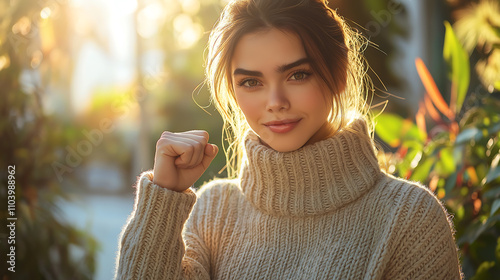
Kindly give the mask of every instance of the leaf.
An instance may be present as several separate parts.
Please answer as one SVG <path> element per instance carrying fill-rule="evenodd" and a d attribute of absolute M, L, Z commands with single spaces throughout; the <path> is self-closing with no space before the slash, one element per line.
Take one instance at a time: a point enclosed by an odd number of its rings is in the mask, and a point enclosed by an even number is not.
<path fill-rule="evenodd" d="M 482 263 L 481 263 L 477 270 L 475 275 L 470 279 L 473 280 L 486 280 L 491 279 L 491 275 L 489 274 L 489 270 L 493 267 L 495 266 L 495 262 L 493 261 L 490 262 L 486 261 Z"/>
<path fill-rule="evenodd" d="M 380 115 L 376 118 L 377 125 L 376 123 L 375 131 L 380 138 L 391 146 L 393 147 L 397 147 L 401 145 L 401 143 L 407 143 L 410 141 L 416 141 L 422 143 L 426 140 L 426 133 L 420 130 L 411 120 L 405 119 L 398 115 L 389 113 L 385 113 Z"/>
<path fill-rule="evenodd" d="M 473 185 L 477 185 L 479 181 L 477 174 L 477 173 L 474 167 L 470 166 L 466 169 L 466 170 L 469 176 L 470 180 Z"/>
<path fill-rule="evenodd" d="M 494 216 L 490 216 L 484 223 L 480 221 L 477 221 L 467 227 L 464 232 L 462 236 L 458 239 L 457 243 L 460 247 L 464 242 L 471 244 L 485 231 L 493 226 L 499 221 L 500 221 L 500 215 L 496 215 Z"/>
<path fill-rule="evenodd" d="M 443 172 L 447 174 L 449 174 L 455 172 L 456 168 L 455 161 L 453 155 L 453 149 L 452 147 L 448 147 L 440 150 L 439 154 L 440 158 L 439 162 Z"/>
<path fill-rule="evenodd" d="M 426 109 L 426 110 L 434 121 L 437 122 L 441 122 L 442 120 L 438 112 L 436 111 L 434 106 L 428 95 L 424 95 L 424 102 Z"/>
<path fill-rule="evenodd" d="M 417 123 L 417 126 L 420 130 L 421 131 L 426 134 L 427 132 L 425 120 L 425 111 L 426 111 L 423 103 L 421 103 L 418 111 L 415 118 Z"/>
<path fill-rule="evenodd" d="M 413 181 L 424 182 L 425 180 L 428 176 L 435 162 L 435 157 L 431 157 L 426 159 L 423 163 L 418 165 L 414 171 L 410 179 L 411 180 Z"/>
<path fill-rule="evenodd" d="M 483 197 L 487 199 L 497 198 L 500 197 L 500 186 L 496 186 L 487 191 L 483 194 Z"/>
<path fill-rule="evenodd" d="M 491 209 L 490 216 L 492 216 L 496 213 L 499 208 L 500 210 L 500 199 L 496 199 L 492 204 Z"/>
<path fill-rule="evenodd" d="M 438 89 L 436 84 L 429 71 L 422 60 L 418 57 L 415 62 L 418 73 L 423 84 L 426 89 L 427 93 L 435 106 L 440 111 L 451 120 L 454 120 L 454 115 L 447 105 Z"/>
<path fill-rule="evenodd" d="M 500 81 L 496 81 L 494 84 L 495 89 L 500 91 Z"/>
<path fill-rule="evenodd" d="M 385 113 L 377 116 L 377 123 L 375 129 L 375 131 L 380 138 L 385 142 L 394 147 L 399 146 L 400 142 L 399 138 L 401 129 L 402 129 L 404 119 L 400 116 L 393 114 Z"/>
<path fill-rule="evenodd" d="M 446 196 L 448 196 L 453 188 L 454 188 L 457 182 L 458 172 L 456 171 L 450 176 L 449 177 L 445 184 L 444 188 L 445 190 Z"/>
<path fill-rule="evenodd" d="M 487 184 L 495 180 L 500 177 L 500 166 L 496 166 L 495 168 L 490 169 L 490 170 L 484 180 L 485 183 L 483 184 Z"/>
<path fill-rule="evenodd" d="M 499 122 L 497 123 L 496 123 L 492 125 L 488 128 L 488 132 L 490 135 L 493 134 L 498 133 L 496 132 L 500 131 L 500 122 Z"/>
<path fill-rule="evenodd" d="M 464 129 L 461 133 L 460 132 L 456 138 L 456 144 L 460 144 L 465 143 L 473 139 L 478 140 L 476 139 L 480 139 L 482 135 L 482 131 L 479 129 L 475 127 L 470 127 L 472 128 Z"/>
<path fill-rule="evenodd" d="M 460 112 L 468 90 L 470 81 L 470 66 L 468 53 L 464 49 L 458 40 L 452 27 L 448 21 L 445 21 L 444 24 L 446 29 L 444 46 L 443 51 L 443 55 L 451 71 L 450 75 L 452 82 L 455 86 L 455 90 L 454 94 L 456 98 L 455 113 Z"/>

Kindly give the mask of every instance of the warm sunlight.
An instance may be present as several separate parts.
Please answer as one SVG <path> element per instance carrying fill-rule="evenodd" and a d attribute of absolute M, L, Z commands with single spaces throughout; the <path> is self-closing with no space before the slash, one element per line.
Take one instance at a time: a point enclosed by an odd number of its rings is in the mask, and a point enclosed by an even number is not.
<path fill-rule="evenodd" d="M 500 274 L 500 69 L 500 4 L 498 0 L 459 0 L 431 1 L 391 0 L 47 0 L 0 0 L 0 178 L 10 186 L 0 190 L 0 217 L 10 225 L 0 230 L 0 238 L 13 243 L 0 242 L 3 263 L 0 279 L 113 279 L 116 270 L 135 279 L 150 278 L 165 279 L 161 273 L 187 273 L 192 267 L 198 273 L 280 279 L 414 278 L 460 267 L 467 279 L 491 279 Z M 293 26 L 285 37 L 278 26 Z M 324 112 L 328 101 L 335 110 Z M 174 229 L 173 238 L 162 232 Z M 256 32 L 270 27 L 272 32 Z"/>

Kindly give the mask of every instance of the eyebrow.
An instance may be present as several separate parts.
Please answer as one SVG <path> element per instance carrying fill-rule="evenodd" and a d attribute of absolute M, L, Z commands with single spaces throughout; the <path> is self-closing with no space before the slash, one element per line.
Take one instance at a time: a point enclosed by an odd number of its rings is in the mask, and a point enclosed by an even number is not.
<path fill-rule="evenodd" d="M 310 58 L 302 58 L 294 62 L 277 67 L 276 71 L 280 73 L 282 73 L 288 70 L 293 68 L 310 62 Z M 242 68 L 238 68 L 234 70 L 233 75 L 246 75 L 250 76 L 263 77 L 263 76 L 262 72 L 243 69 Z"/>

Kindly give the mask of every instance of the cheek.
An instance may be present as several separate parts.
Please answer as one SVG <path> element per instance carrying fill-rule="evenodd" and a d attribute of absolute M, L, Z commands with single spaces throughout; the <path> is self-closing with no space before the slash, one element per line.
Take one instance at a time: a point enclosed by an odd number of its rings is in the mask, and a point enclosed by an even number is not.
<path fill-rule="evenodd" d="M 252 98 L 251 96 L 244 95 L 240 95 L 236 93 L 235 96 L 238 103 L 239 108 L 241 109 L 246 118 L 249 123 L 252 122 L 256 122 L 260 116 L 262 108 L 262 106 L 256 98 Z"/>
<path fill-rule="evenodd" d="M 306 92 L 306 94 L 299 95 L 300 97 L 296 100 L 295 104 L 299 105 L 302 111 L 308 112 L 312 115 L 323 115 L 329 112 L 329 106 L 324 97 L 323 93 L 316 88 L 314 88 Z"/>

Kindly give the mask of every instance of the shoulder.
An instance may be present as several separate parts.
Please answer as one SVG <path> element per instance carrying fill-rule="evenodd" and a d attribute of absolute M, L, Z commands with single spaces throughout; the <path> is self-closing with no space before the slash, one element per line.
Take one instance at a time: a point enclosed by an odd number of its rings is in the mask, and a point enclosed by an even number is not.
<path fill-rule="evenodd" d="M 199 198 L 206 197 L 214 197 L 228 195 L 235 192 L 235 191 L 239 191 L 238 184 L 239 186 L 239 180 L 237 179 L 219 178 L 215 178 L 205 183 L 195 192 Z"/>
<path fill-rule="evenodd" d="M 424 226 L 430 223 L 434 225 L 439 224 L 448 228 L 452 229 L 452 217 L 447 211 L 443 204 L 429 188 L 420 183 L 398 178 L 388 174 L 384 174 L 380 180 L 377 187 L 378 191 L 383 193 L 387 204 L 393 207 L 395 218 L 402 224 L 406 224 L 410 228 L 416 225 Z"/>
<path fill-rule="evenodd" d="M 379 191 L 388 192 L 393 194 L 392 198 L 396 201 L 403 201 L 409 203 L 428 203 L 433 204 L 438 206 L 442 206 L 441 202 L 431 190 L 427 187 L 418 182 L 408 180 L 401 178 L 395 177 L 389 174 L 383 173 L 380 180 L 378 185 Z"/>
<path fill-rule="evenodd" d="M 393 208 L 390 217 L 387 221 L 389 228 L 389 239 L 388 252 L 392 259 L 387 270 L 386 278 L 425 279 L 433 278 L 440 279 L 461 279 L 460 264 L 458 258 L 458 251 L 455 243 L 452 219 L 441 202 L 432 191 L 422 184 L 398 178 L 386 174 L 378 186 L 382 191 L 391 194 Z"/>
<path fill-rule="evenodd" d="M 187 226 L 191 231 L 193 227 L 201 227 L 206 234 L 216 231 L 220 231 L 225 223 L 222 223 L 220 219 L 225 219 L 230 216 L 234 216 L 235 211 L 239 211 L 240 207 L 239 206 L 242 200 L 242 195 L 239 186 L 239 180 L 235 179 L 225 179 L 215 178 L 208 182 L 204 183 L 200 189 L 196 192 L 197 200 L 192 212 L 188 220 Z"/>
<path fill-rule="evenodd" d="M 234 200 L 241 196 L 241 192 L 239 186 L 239 179 L 215 178 L 205 183 L 196 191 L 197 201 L 198 205 L 204 207 L 211 207 L 211 205 L 215 203 L 219 206 L 224 202 L 230 200 Z"/>

